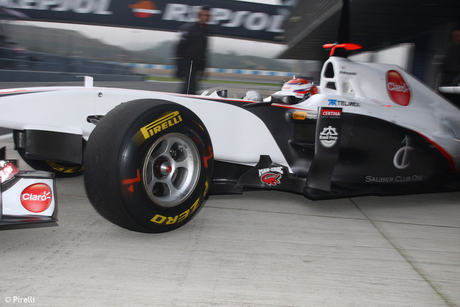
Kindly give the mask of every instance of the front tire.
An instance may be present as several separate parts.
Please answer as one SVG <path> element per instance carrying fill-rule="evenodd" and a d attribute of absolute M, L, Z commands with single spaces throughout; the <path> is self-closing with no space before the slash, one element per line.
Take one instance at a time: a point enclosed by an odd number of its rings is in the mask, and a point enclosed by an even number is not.
<path fill-rule="evenodd" d="M 88 196 L 93 206 L 103 217 L 119 226 L 135 231 L 156 233 L 169 231 L 183 226 L 193 218 L 201 208 L 211 183 L 213 167 L 213 157 L 211 140 L 201 120 L 190 110 L 180 105 L 166 101 L 143 99 L 120 105 L 107 114 L 98 124 L 90 136 L 85 152 L 85 184 Z"/>
<path fill-rule="evenodd" d="M 83 165 L 70 163 L 58 162 L 43 160 L 32 159 L 28 157 L 22 152 L 18 151 L 19 154 L 24 161 L 31 167 L 36 170 L 48 171 L 54 173 L 56 177 L 64 178 L 69 177 L 73 177 L 80 176 L 83 172 Z"/>

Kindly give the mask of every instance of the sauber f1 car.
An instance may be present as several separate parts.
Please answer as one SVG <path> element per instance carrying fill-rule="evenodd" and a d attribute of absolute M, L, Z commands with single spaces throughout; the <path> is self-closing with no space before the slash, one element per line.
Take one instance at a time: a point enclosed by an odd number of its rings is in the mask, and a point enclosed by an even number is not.
<path fill-rule="evenodd" d="M 77 175 L 84 171 L 86 191 L 91 204 L 106 219 L 122 227 L 140 232 L 163 232 L 178 228 L 192 219 L 202 207 L 204 199 L 211 193 L 240 193 L 249 189 L 279 190 L 303 194 L 312 200 L 363 195 L 387 195 L 456 190 L 460 190 L 460 109 L 437 94 L 397 66 L 354 62 L 336 52 L 357 49 L 357 45 L 344 43 L 327 45 L 332 54 L 323 67 L 319 86 L 312 87 L 301 80 L 295 81 L 267 99 L 253 92 L 242 99 L 230 99 L 218 92 L 203 96 L 93 87 L 89 77 L 84 87 L 55 87 L 0 90 L 0 126 L 14 129 L 15 146 L 22 158 L 36 169 L 47 170 L 63 176 Z M 291 96 L 285 93 L 291 86 L 301 86 Z"/>
<path fill-rule="evenodd" d="M 14 160 L 5 160 L 4 156 L 5 148 L 1 148 L 0 153 L 0 206 L 1 210 L 0 221 L 0 227 L 14 225 L 18 225 L 36 223 L 53 222 L 57 222 L 57 207 L 55 181 L 53 173 L 42 171 L 19 171 Z"/>

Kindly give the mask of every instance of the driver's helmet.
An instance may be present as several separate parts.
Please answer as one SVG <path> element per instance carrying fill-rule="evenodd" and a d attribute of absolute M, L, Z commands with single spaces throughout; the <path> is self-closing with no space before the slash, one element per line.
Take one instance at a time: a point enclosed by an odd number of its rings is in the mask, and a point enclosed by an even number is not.
<path fill-rule="evenodd" d="M 311 93 L 312 85 L 309 81 L 301 78 L 294 78 L 285 83 L 284 84 L 280 92 L 276 93 L 279 95 L 290 96 L 294 96 L 301 101 L 302 101 L 310 97 Z"/>

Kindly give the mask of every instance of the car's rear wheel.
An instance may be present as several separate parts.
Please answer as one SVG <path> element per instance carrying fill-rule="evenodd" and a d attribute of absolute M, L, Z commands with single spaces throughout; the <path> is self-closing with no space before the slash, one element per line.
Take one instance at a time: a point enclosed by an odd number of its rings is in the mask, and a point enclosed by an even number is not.
<path fill-rule="evenodd" d="M 201 208 L 210 186 L 213 168 L 212 145 L 204 125 L 194 113 L 185 107 L 171 102 L 145 99 L 122 104 L 111 111 L 100 121 L 90 136 L 85 152 L 85 184 L 88 196 L 94 208 L 106 219 L 122 227 L 132 230 L 144 232 L 165 232 L 183 226 L 195 216 Z"/>

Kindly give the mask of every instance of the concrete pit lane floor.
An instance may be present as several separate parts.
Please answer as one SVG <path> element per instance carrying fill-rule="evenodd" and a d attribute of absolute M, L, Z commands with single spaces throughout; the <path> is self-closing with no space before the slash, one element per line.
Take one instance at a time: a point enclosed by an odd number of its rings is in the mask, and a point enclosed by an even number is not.
<path fill-rule="evenodd" d="M 148 234 L 132 232 L 114 225 L 99 216 L 89 203 L 83 185 L 83 177 L 57 179 L 59 209 L 58 226 L 0 230 L 1 259 L 0 306 L 17 306 L 27 304 L 34 306 L 304 306 L 399 306 L 460 306 L 460 192 L 388 197 L 365 197 L 318 201 L 311 201 L 300 195 L 269 191 L 246 192 L 242 195 L 210 196 L 203 209 L 192 221 L 180 229 L 165 234 Z M 18 158 L 11 137 L 7 135 L 0 138 L 0 146 L 7 146 L 7 157 Z M 29 169 L 24 161 L 19 161 L 21 169 Z"/>

